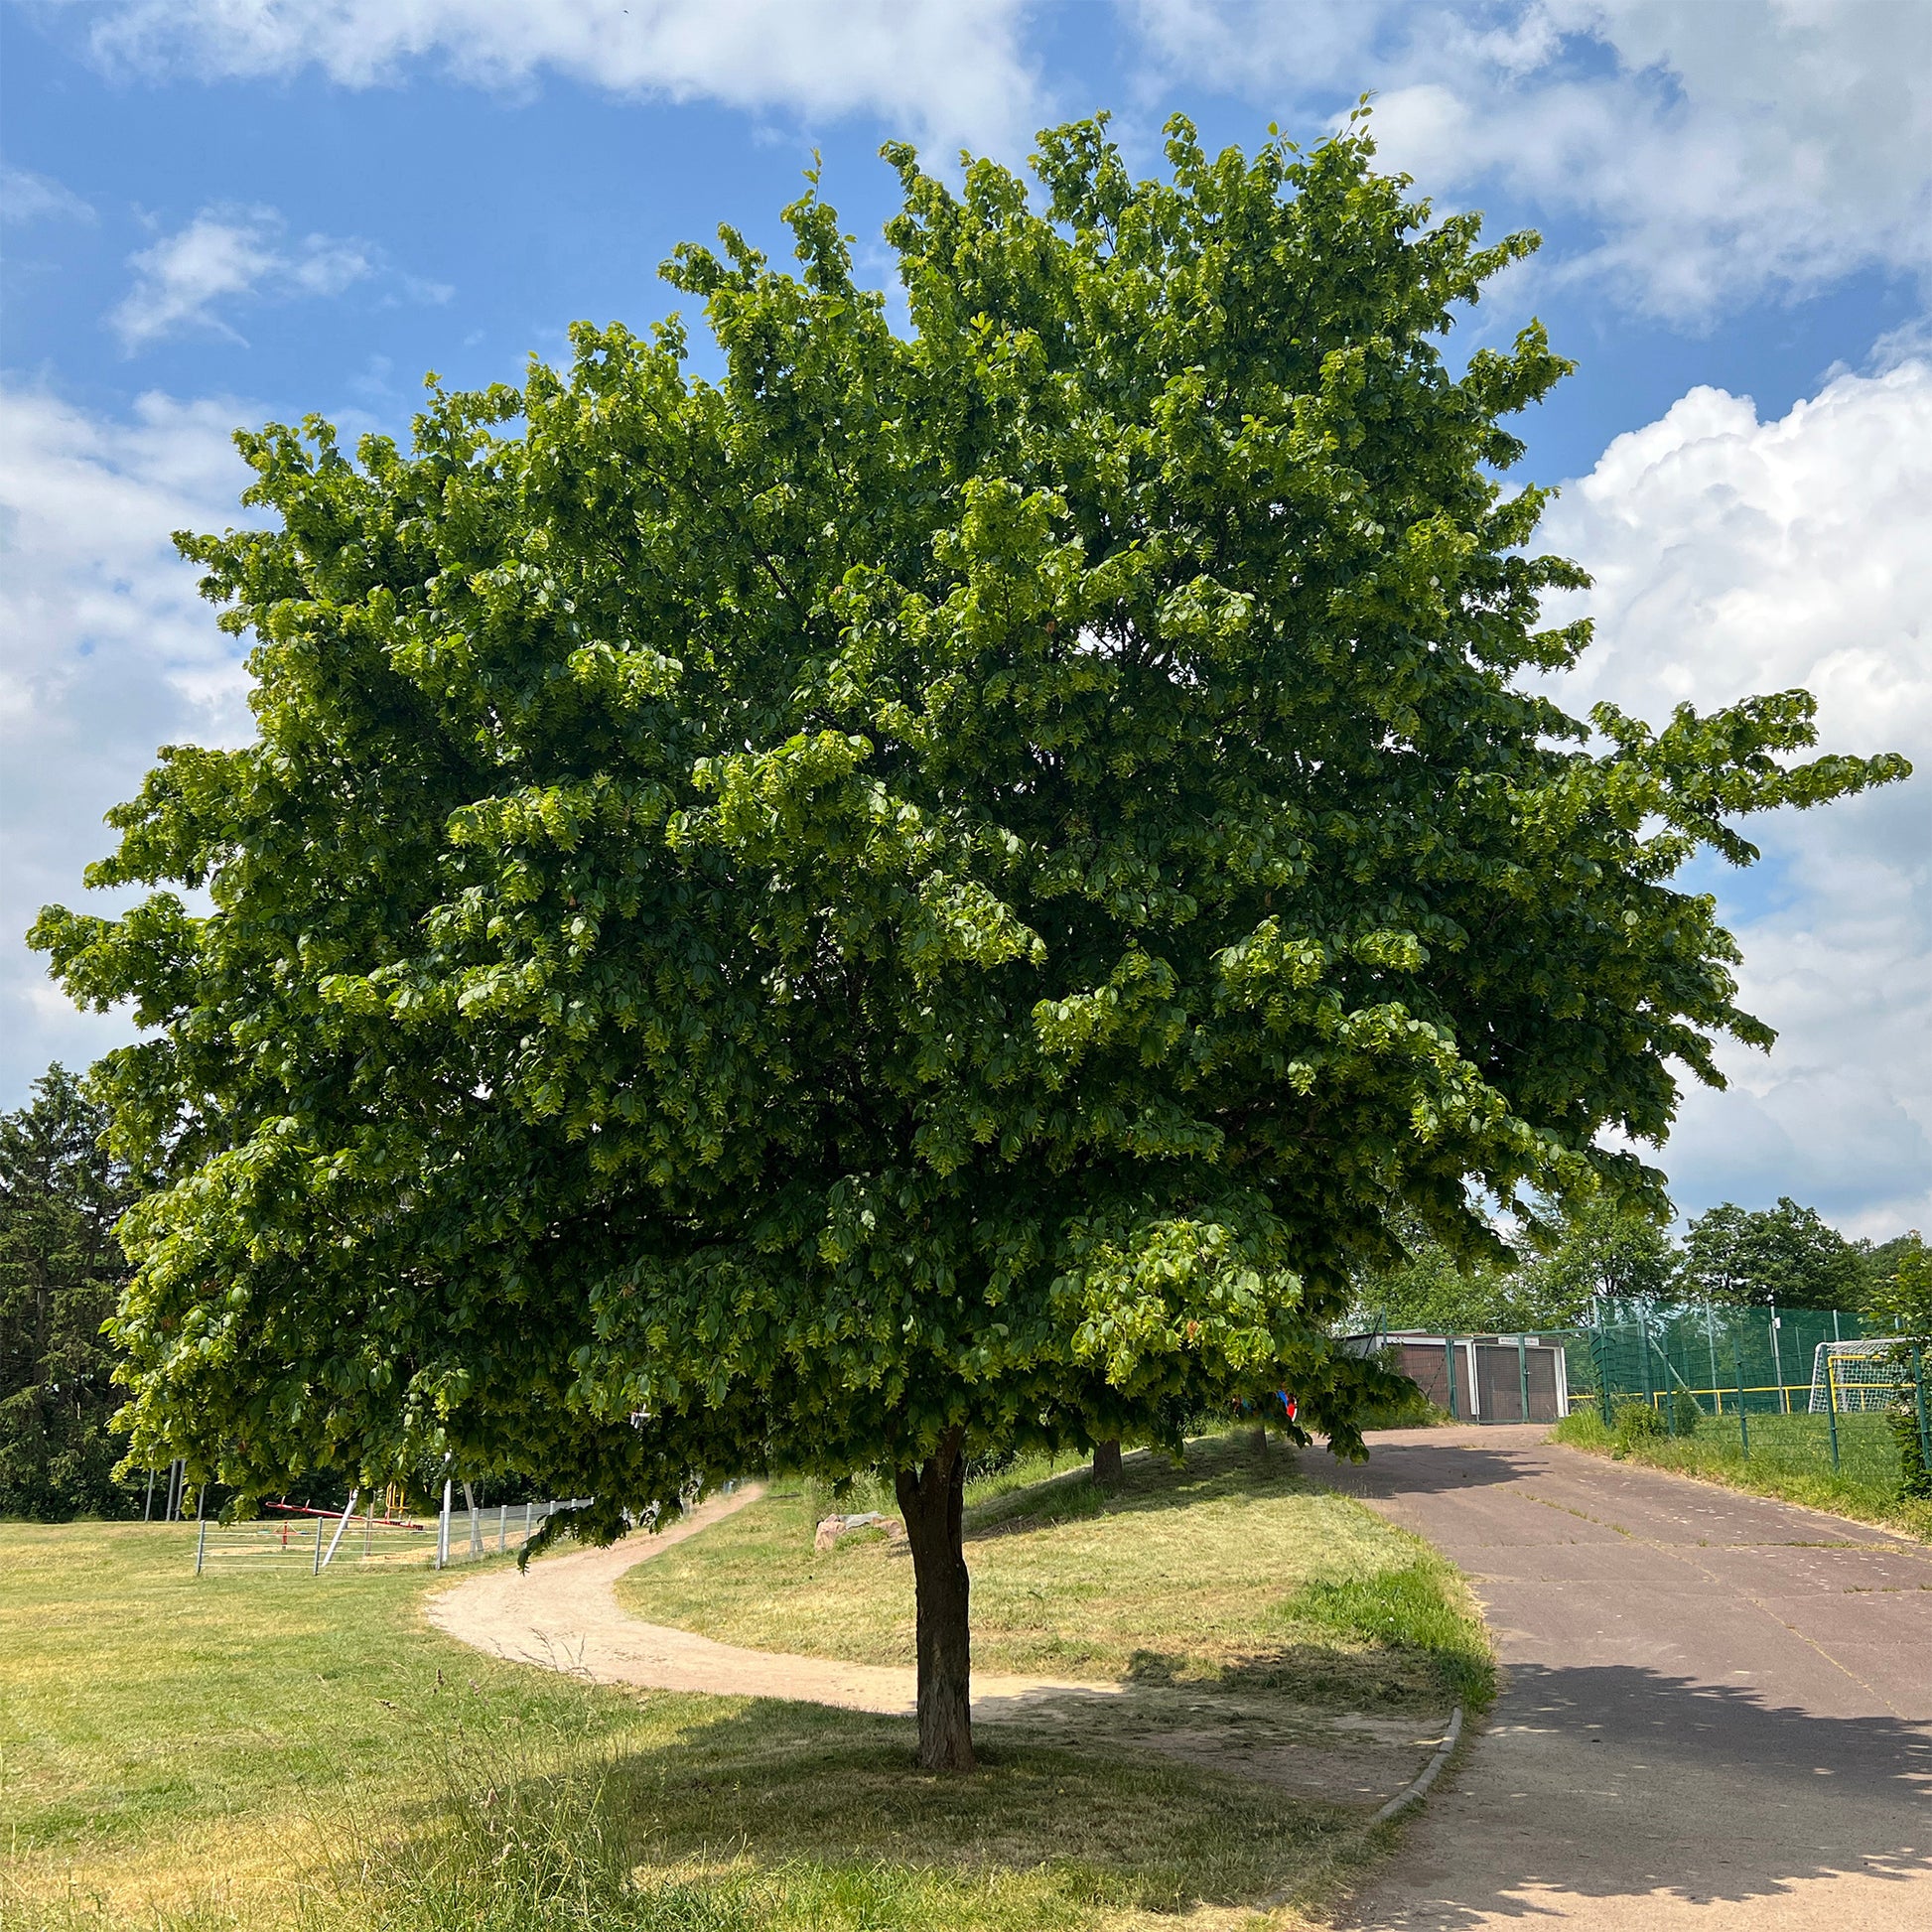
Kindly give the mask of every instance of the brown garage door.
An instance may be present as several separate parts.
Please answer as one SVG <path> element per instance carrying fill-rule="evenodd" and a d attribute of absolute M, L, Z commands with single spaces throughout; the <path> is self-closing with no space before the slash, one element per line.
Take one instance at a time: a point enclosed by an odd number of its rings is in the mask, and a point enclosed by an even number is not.
<path fill-rule="evenodd" d="M 1396 1345 L 1394 1365 L 1397 1371 L 1414 1381 L 1426 1399 L 1439 1408 L 1450 1408 L 1445 1347 L 1440 1343 L 1403 1342 Z"/>
<path fill-rule="evenodd" d="M 1556 1350 L 1546 1347 L 1528 1346 L 1520 1358 L 1516 1344 L 1476 1344 L 1477 1372 L 1481 1420 L 1487 1422 L 1556 1421 L 1559 1414 Z M 1524 1411 L 1522 1377 L 1525 1366 L 1527 1370 L 1529 1402 L 1527 1416 Z"/>
<path fill-rule="evenodd" d="M 1525 1420 L 1521 1392 L 1518 1351 L 1513 1344 L 1503 1345 L 1477 1343 L 1475 1349 L 1480 1418 L 1486 1422 L 1517 1422 Z"/>
<path fill-rule="evenodd" d="M 1529 1396 L 1529 1420 L 1539 1422 L 1555 1422 L 1559 1415 L 1557 1376 L 1557 1355 L 1555 1349 L 1532 1347 L 1527 1352 Z"/>

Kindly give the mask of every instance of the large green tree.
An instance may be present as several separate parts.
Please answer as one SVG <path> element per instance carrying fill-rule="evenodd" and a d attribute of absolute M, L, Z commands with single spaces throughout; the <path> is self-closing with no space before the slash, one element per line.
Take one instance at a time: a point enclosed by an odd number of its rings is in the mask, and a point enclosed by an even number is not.
<path fill-rule="evenodd" d="M 1883 1249 L 1888 1265 L 1873 1283 L 1867 1301 L 1868 1311 L 1876 1323 L 1893 1328 L 1916 1340 L 1932 1341 L 1932 1251 L 1916 1228 L 1885 1244 Z"/>
<path fill-rule="evenodd" d="M 374 1475 L 425 1451 L 595 1492 L 594 1536 L 727 1471 L 894 1469 L 914 1558 L 922 1762 L 970 1763 L 963 1460 L 1030 1445 L 1168 1439 L 1190 1408 L 1286 1388 L 1342 1453 L 1382 1374 L 1332 1344 L 1355 1264 L 1391 1254 L 1398 1211 L 1461 1253 L 1491 1245 L 1473 1195 L 1654 1193 L 1660 1177 L 1598 1135 L 1659 1140 L 1677 1104 L 1673 1061 L 1713 1081 L 1712 1036 L 1770 1037 L 1734 1004 L 1732 941 L 1672 874 L 1703 845 L 1748 860 L 1734 815 L 1856 791 L 1903 764 L 1789 758 L 1813 743 L 1811 700 L 1796 691 L 1652 729 L 1604 706 L 1589 729 L 1526 687 L 1585 648 L 1585 627 L 1539 628 L 1538 599 L 1581 573 L 1526 549 L 1545 497 L 1498 482 L 1522 448 L 1501 425 L 1566 371 L 1536 329 L 1449 371 L 1443 335 L 1530 237 L 1481 247 L 1473 215 L 1433 220 L 1355 128 L 1313 150 L 1208 155 L 1174 122 L 1166 180 L 1134 182 L 1096 122 L 1046 132 L 1034 165 L 1041 191 L 983 161 L 954 193 L 891 146 L 905 198 L 889 228 L 910 314 L 897 331 L 815 189 L 787 212 L 800 269 L 781 274 L 737 234 L 676 252 L 667 278 L 704 306 L 723 373 L 695 377 L 682 329 L 577 328 L 568 370 L 533 365 L 521 387 L 433 395 L 408 452 L 372 436 L 349 461 L 320 420 L 241 437 L 268 527 L 182 540 L 233 632 L 253 634 L 257 744 L 165 753 L 93 882 L 207 888 L 206 915 L 163 890 L 117 921 L 49 910 L 36 935 L 75 998 L 133 1001 L 150 1034 L 107 1073 L 128 1150 L 171 1155 L 174 1182 L 133 1217 L 138 1276 L 123 1312 L 137 1445 L 253 1491 L 315 1464 Z"/>
<path fill-rule="evenodd" d="M 1785 1196 L 1770 1210 L 1749 1210 L 1727 1201 L 1691 1220 L 1686 1231 L 1683 1268 L 1685 1281 L 1695 1293 L 1713 1301 L 1850 1310 L 1862 1306 L 1872 1285 L 1866 1254 L 1823 1220 L 1816 1210 Z"/>
<path fill-rule="evenodd" d="M 113 1229 L 137 1192 L 127 1171 L 103 1146 L 108 1115 L 58 1062 L 36 1083 L 30 1104 L 0 1118 L 0 1514 L 49 1520 L 126 1513 L 134 1495 L 113 1473 L 127 1444 L 109 1426 L 122 1398 L 110 1379 L 120 1356 L 101 1328 L 116 1305 L 129 1268 Z"/>

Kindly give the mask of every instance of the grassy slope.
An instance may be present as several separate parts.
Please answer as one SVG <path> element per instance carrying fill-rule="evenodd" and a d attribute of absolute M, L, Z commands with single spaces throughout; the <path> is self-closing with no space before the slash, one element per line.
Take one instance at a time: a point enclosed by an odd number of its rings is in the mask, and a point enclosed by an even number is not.
<path fill-rule="evenodd" d="M 1465 1593 L 1446 1563 L 1353 1501 L 1308 1483 L 1279 1445 L 1260 1456 L 1246 1432 L 1192 1443 L 1183 1468 L 1153 1452 L 1128 1457 L 1120 1491 L 1103 1496 L 1080 1468 L 1040 1483 L 1041 1470 L 1023 1468 L 969 1493 L 967 1532 L 976 1669 L 1087 1678 L 1220 1681 L 1321 1703 L 1422 1710 L 1487 1695 L 1487 1648 Z M 635 1615 L 754 1647 L 901 1665 L 913 1661 L 911 1565 L 904 1549 L 876 1535 L 814 1553 L 813 1521 L 829 1504 L 823 1493 L 794 1484 L 629 1574 L 618 1593 Z"/>
<path fill-rule="evenodd" d="M 1844 1466 L 1835 1472 L 1820 1450 L 1821 1431 L 1814 1418 L 1750 1417 L 1751 1455 L 1744 1456 L 1734 1421 L 1706 1420 L 1692 1437 L 1641 1439 L 1626 1449 L 1627 1459 L 1896 1530 L 1932 1541 L 1932 1504 L 1899 1500 L 1895 1493 L 1895 1462 L 1878 1451 L 1889 1447 L 1877 1439 L 1884 1419 L 1872 1415 L 1842 1420 Z M 1593 1412 L 1581 1409 L 1559 1423 L 1552 1434 L 1556 1442 L 1608 1456 L 1618 1445 Z"/>
<path fill-rule="evenodd" d="M 776 1932 L 790 1928 L 1115 1928 L 1191 1907 L 1205 1924 L 1244 1923 L 1237 1901 L 1281 1889 L 1311 1897 L 1364 1849 L 1358 1816 L 1176 1764 L 998 1738 L 974 1777 L 924 1780 L 909 1773 L 903 1723 L 774 1704 L 605 1691 L 480 1657 L 423 1625 L 424 1573 L 254 1569 L 192 1577 L 192 1535 L 178 1527 L 0 1525 L 0 1926 L 321 1924 L 381 1927 Z M 1301 1689 L 1315 1661 L 1360 1701 L 1435 1701 L 1442 1670 L 1485 1668 L 1458 1585 L 1415 1545 L 1289 1478 L 1284 1457 L 1245 1473 L 1234 1447 L 1207 1450 L 1188 1477 L 1145 1471 L 1107 1514 L 1079 1478 L 1029 1492 L 1018 1470 L 980 1499 L 974 1553 L 987 1645 L 1019 1658 L 1029 1603 L 1049 1603 L 1056 1669 L 1148 1654 L 1143 1670 L 1210 1674 L 1243 1657 L 1286 1658 Z M 1143 1632 L 1123 1607 L 1122 1565 L 1133 1548 L 1166 1553 L 1143 1573 L 1150 1603 Z M 903 1567 L 861 1549 L 895 1599 L 910 1590 Z"/>

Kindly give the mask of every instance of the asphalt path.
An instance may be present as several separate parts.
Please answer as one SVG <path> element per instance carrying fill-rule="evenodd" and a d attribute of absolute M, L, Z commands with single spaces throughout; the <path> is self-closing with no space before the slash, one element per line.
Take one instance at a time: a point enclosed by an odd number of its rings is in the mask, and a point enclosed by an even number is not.
<path fill-rule="evenodd" d="M 1351 1923 L 1374 1932 L 1439 1932 L 1542 1920 L 1617 1932 L 1706 1931 L 1932 1932 L 1932 1549 L 1844 1519 L 1547 1445 L 1542 1426 L 1393 1432 L 1372 1439 L 1369 1463 L 1321 1473 L 1447 1553 L 1472 1581 L 1506 1665 L 1507 1686 L 1454 1771 L 1353 1911 Z"/>

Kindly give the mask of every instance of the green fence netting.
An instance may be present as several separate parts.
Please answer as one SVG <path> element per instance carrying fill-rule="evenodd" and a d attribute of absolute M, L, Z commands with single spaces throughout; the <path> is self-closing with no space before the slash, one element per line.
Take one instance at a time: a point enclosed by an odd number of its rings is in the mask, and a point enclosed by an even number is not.
<path fill-rule="evenodd" d="M 1697 1304 L 1669 1305 L 1598 1298 L 1590 1326 L 1565 1334 L 1572 1408 L 1596 1410 L 1610 1424 L 1627 1403 L 1652 1408 L 1668 1435 L 1706 1434 L 1721 1421 L 1746 1454 L 1771 1457 L 1796 1469 L 1825 1467 L 1882 1486 L 1895 1486 L 1932 1467 L 1928 1347 L 1908 1338 L 1870 1332 L 1855 1313 L 1829 1311 Z"/>

